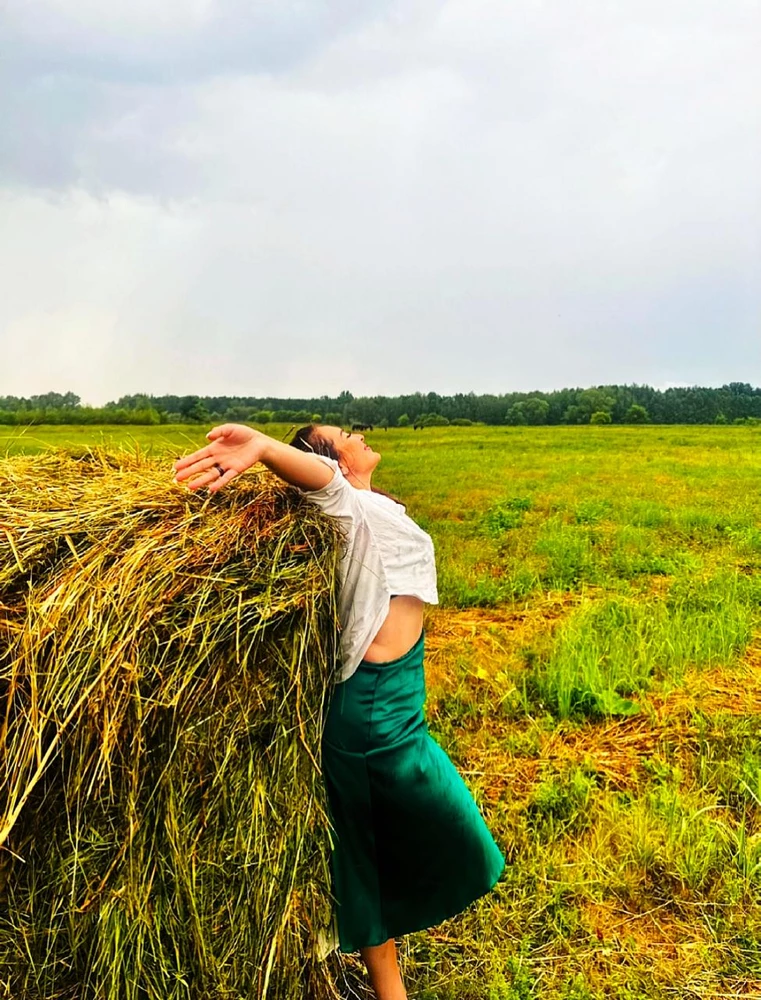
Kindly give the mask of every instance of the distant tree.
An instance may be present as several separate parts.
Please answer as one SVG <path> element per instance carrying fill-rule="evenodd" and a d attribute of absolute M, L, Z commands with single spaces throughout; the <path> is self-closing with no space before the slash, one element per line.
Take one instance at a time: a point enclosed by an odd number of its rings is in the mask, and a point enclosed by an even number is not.
<path fill-rule="evenodd" d="M 110 402 L 106 404 L 106 408 L 120 408 L 132 410 L 152 408 L 153 403 L 151 397 L 146 394 L 134 394 L 120 397 L 117 402 Z"/>
<path fill-rule="evenodd" d="M 78 407 L 81 405 L 80 397 L 70 392 L 63 394 L 52 392 L 30 397 L 31 406 L 36 409 L 49 409 L 53 410 L 62 409 L 70 409 Z"/>
<path fill-rule="evenodd" d="M 311 423 L 319 424 L 322 420 L 322 415 L 319 413 L 312 413 L 310 420 Z"/>
<path fill-rule="evenodd" d="M 424 413 L 414 422 L 419 426 L 425 427 L 436 426 L 449 426 L 449 420 L 441 414 L 435 413 Z"/>
<path fill-rule="evenodd" d="M 606 412 L 610 414 L 615 405 L 615 398 L 605 389 L 598 387 L 586 389 L 580 392 L 577 398 L 577 404 L 582 419 L 578 422 L 591 422 L 591 416 L 597 412 Z"/>
<path fill-rule="evenodd" d="M 508 425 L 517 426 L 527 425 L 529 421 L 524 402 L 520 401 L 513 404 L 508 410 L 505 417 L 505 421 Z"/>
<path fill-rule="evenodd" d="M 240 422 L 249 421 L 252 417 L 252 412 L 250 408 L 246 406 L 236 405 L 228 408 L 224 413 L 225 420 L 229 422 Z"/>
<path fill-rule="evenodd" d="M 341 426 L 342 422 L 342 413 L 338 411 L 330 411 L 325 414 L 323 419 L 325 424 L 335 426 Z"/>
<path fill-rule="evenodd" d="M 551 407 L 547 401 L 538 397 L 529 397 L 523 404 L 527 419 L 528 425 L 541 425 L 546 424 L 548 415 Z"/>
<path fill-rule="evenodd" d="M 130 422 L 147 426 L 158 425 L 161 423 L 161 414 L 154 407 L 149 406 L 133 410 L 129 415 L 131 418 Z"/>
<path fill-rule="evenodd" d="M 638 404 L 632 404 L 626 412 L 625 418 L 625 422 L 635 424 L 643 424 L 649 422 L 649 415 L 646 407 Z"/>
<path fill-rule="evenodd" d="M 604 410 L 600 410 L 591 414 L 589 424 L 598 425 L 609 424 L 613 421 L 610 412 Z"/>
<path fill-rule="evenodd" d="M 450 420 L 450 426 L 473 426 L 473 421 L 468 418 L 459 417 L 455 417 Z"/>
<path fill-rule="evenodd" d="M 733 382 L 723 385 L 721 389 L 735 395 L 748 396 L 752 395 L 757 391 L 748 383 Z"/>
<path fill-rule="evenodd" d="M 346 422 L 350 424 L 381 425 L 383 418 L 383 413 L 375 399 L 368 397 L 358 397 L 351 402 L 345 407 Z"/>
<path fill-rule="evenodd" d="M 272 412 L 268 410 L 258 410 L 252 414 L 254 422 L 261 424 L 268 424 L 272 418 Z"/>
<path fill-rule="evenodd" d="M 397 427 L 407 427 L 410 423 L 410 419 L 408 414 L 404 413 L 397 418 Z"/>
<path fill-rule="evenodd" d="M 715 418 L 714 423 L 723 425 L 728 423 L 727 418 L 723 412 L 717 413 Z"/>
<path fill-rule="evenodd" d="M 190 419 L 190 412 L 199 402 L 199 396 L 184 396 L 179 399 L 178 409 L 181 415 L 186 419 Z"/>
<path fill-rule="evenodd" d="M 207 423 L 211 420 L 211 416 L 207 407 L 202 400 L 197 399 L 193 405 L 187 410 L 186 415 L 187 419 L 193 422 L 200 423 Z"/>

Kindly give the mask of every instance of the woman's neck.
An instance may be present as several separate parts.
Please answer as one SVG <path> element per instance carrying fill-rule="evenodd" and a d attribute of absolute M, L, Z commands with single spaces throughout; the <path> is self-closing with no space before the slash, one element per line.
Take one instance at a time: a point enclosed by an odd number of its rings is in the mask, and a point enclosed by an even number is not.
<path fill-rule="evenodd" d="M 372 477 L 372 473 L 368 473 L 363 476 L 357 475 L 350 471 L 346 471 L 345 477 L 351 485 L 358 489 L 365 490 L 371 490 L 372 486 L 371 481 Z"/>

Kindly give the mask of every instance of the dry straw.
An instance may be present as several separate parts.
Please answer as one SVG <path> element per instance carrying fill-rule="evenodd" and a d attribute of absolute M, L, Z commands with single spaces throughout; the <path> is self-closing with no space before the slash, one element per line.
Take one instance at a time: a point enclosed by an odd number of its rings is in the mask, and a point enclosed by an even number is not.
<path fill-rule="evenodd" d="M 131 455 L 55 455 L 0 459 L 0 995 L 20 1000 L 213 1000 L 336 996 L 337 958 L 321 964 L 313 960 L 315 931 L 329 920 L 328 826 L 319 767 L 321 716 L 335 657 L 335 594 L 339 541 L 334 525 L 309 503 L 265 472 L 249 474 L 215 497 L 196 495 L 172 483 L 169 465 Z"/>

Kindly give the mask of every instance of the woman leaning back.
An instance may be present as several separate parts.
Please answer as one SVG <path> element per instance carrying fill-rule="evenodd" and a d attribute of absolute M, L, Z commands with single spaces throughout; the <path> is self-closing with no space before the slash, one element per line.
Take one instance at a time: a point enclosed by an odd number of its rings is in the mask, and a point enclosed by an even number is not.
<path fill-rule="evenodd" d="M 332 426 L 311 425 L 298 431 L 289 446 L 243 425 L 226 424 L 209 431 L 209 444 L 175 464 L 176 480 L 215 492 L 259 461 L 341 524 L 344 536 L 339 603 L 341 665 L 325 719 L 322 758 L 335 844 L 331 862 L 340 950 L 361 952 L 378 1000 L 403 1000 L 406 996 L 399 969 L 394 938 L 432 926 L 457 913 L 493 887 L 505 863 L 469 791 L 446 754 L 428 734 L 423 709 L 425 698 L 423 604 L 438 602 L 432 539 L 407 516 L 403 506 L 370 486 L 380 455 L 365 443 L 363 436 Z"/>

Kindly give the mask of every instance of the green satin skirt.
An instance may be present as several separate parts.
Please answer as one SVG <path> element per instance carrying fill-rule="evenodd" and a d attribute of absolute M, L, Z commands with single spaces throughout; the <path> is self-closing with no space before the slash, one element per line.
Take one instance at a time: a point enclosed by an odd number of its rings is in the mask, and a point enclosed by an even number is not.
<path fill-rule="evenodd" d="M 352 951 L 437 924 L 458 913 L 493 887 L 504 867 L 504 858 L 492 837 L 469 790 L 448 757 L 429 735 L 424 715 L 425 687 L 423 667 L 424 636 L 400 659 L 383 663 L 362 662 L 354 675 L 336 686 L 326 714 L 323 742 L 323 766 L 335 842 L 331 860 L 340 950 Z"/>

